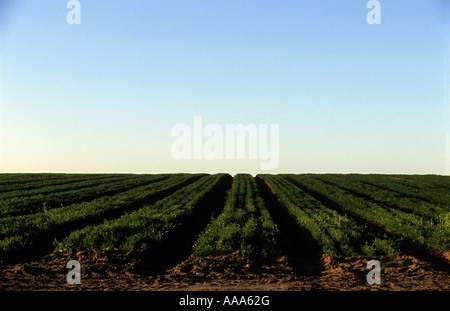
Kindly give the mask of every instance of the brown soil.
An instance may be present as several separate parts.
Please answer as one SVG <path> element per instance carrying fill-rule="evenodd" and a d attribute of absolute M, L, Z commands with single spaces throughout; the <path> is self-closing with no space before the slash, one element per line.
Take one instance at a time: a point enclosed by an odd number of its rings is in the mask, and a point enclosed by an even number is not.
<path fill-rule="evenodd" d="M 400 255 L 393 259 L 380 259 L 381 266 L 381 285 L 368 285 L 365 277 L 369 271 L 366 267 L 367 262 L 374 258 L 362 257 L 354 257 L 338 259 L 323 255 L 319 262 L 309 268 L 309 272 L 296 272 L 289 263 L 287 257 L 281 257 L 268 263 L 256 263 L 235 253 L 225 256 L 197 257 L 193 255 L 176 266 L 156 273 L 157 264 L 148 262 L 132 253 L 125 254 L 110 252 L 90 251 L 64 254 L 50 254 L 39 259 L 20 263 L 0 265 L 0 290 L 32 291 L 37 290 L 66 290 L 101 291 L 105 290 L 146 291 L 206 290 L 211 291 L 219 290 L 260 291 L 365 291 L 369 290 L 392 291 L 450 291 L 450 272 L 406 255 Z M 74 259 L 79 261 L 81 265 L 82 285 L 68 285 L 65 277 L 69 271 L 66 267 L 67 262 Z"/>

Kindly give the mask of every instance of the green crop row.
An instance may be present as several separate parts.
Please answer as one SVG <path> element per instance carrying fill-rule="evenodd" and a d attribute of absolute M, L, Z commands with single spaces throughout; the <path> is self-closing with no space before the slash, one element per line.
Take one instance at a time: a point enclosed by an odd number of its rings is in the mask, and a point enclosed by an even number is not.
<path fill-rule="evenodd" d="M 45 194 L 40 193 L 32 196 L 16 197 L 6 200 L 0 200 L 0 217 L 5 217 L 46 211 L 54 208 L 77 203 L 89 201 L 99 197 L 111 195 L 154 182 L 168 178 L 170 175 L 131 175 L 126 178 L 117 180 L 117 178 L 97 181 L 90 187 L 82 187 L 90 183 L 85 182 L 76 183 L 77 188 L 61 192 L 56 191 L 51 193 Z M 47 187 L 49 192 L 53 187 Z"/>
<path fill-rule="evenodd" d="M 345 175 L 328 174 L 326 175 L 316 175 L 315 178 L 323 181 L 330 182 L 337 185 L 345 190 L 347 189 L 356 193 L 364 196 L 371 200 L 382 203 L 386 203 L 392 207 L 413 213 L 426 218 L 430 218 L 439 222 L 439 218 L 450 212 L 449 206 L 434 203 L 421 199 L 419 199 L 413 196 L 408 196 L 397 191 L 392 191 L 380 188 L 371 184 L 359 181 L 358 178 L 350 178 Z"/>
<path fill-rule="evenodd" d="M 44 242 L 40 240 L 53 239 L 57 235 L 93 222 L 99 222 L 108 217 L 114 217 L 133 209 L 138 208 L 143 204 L 149 201 L 153 201 L 169 194 L 183 186 L 204 175 L 202 174 L 179 174 L 167 179 L 147 185 L 141 186 L 110 196 L 101 197 L 89 202 L 83 202 L 32 214 L 13 216 L 0 219 L 0 252 L 9 253 L 21 252 L 31 248 L 35 248 Z M 155 177 L 148 176 L 151 179 Z"/>
<path fill-rule="evenodd" d="M 445 209 L 450 212 L 450 187 L 445 185 L 449 178 L 444 178 L 448 176 L 436 176 L 433 178 L 430 176 L 420 176 L 414 175 L 410 176 L 398 177 L 383 175 L 359 175 L 349 176 L 349 179 L 354 179 L 362 183 L 377 187 L 381 189 L 394 192 L 399 196 L 415 199 L 434 204 L 439 205 L 441 209 Z"/>
<path fill-rule="evenodd" d="M 108 176 L 114 176 L 111 174 L 60 174 L 51 173 L 47 174 L 0 174 L 0 185 L 1 193 L 5 193 L 11 191 L 23 191 L 37 189 L 43 187 L 50 186 L 61 185 L 69 183 L 76 181 L 81 181 L 96 178 L 104 178 Z"/>
<path fill-rule="evenodd" d="M 448 191 L 450 188 L 450 180 L 449 176 L 437 175 L 377 175 L 380 176 L 384 176 L 390 180 L 396 183 L 405 185 L 409 187 L 415 187 L 426 190 L 439 190 Z"/>
<path fill-rule="evenodd" d="M 132 250 L 139 251 L 150 251 L 155 245 L 160 244 L 162 239 L 168 234 L 183 224 L 189 221 L 189 217 L 203 201 L 208 194 L 219 186 L 226 174 L 218 174 L 205 176 L 153 204 L 143 206 L 140 209 L 124 215 L 119 218 L 105 221 L 102 224 L 94 226 L 88 226 L 82 229 L 72 232 L 60 242 L 56 243 L 56 252 L 64 252 L 70 250 L 96 249 L 117 250 L 128 251 Z"/>
<path fill-rule="evenodd" d="M 237 174 L 234 178 L 234 182 L 226 202 L 223 212 L 207 226 L 194 243 L 193 252 L 199 255 L 218 255 L 231 253 L 239 250 L 242 255 L 267 257 L 272 255 L 275 251 L 276 238 L 279 230 L 272 220 L 266 207 L 259 193 L 256 182 L 252 176 L 248 174 Z"/>
<path fill-rule="evenodd" d="M 33 189 L 20 190 L 4 191 L 2 186 L 2 191 L 0 194 L 0 200 L 6 200 L 14 198 L 21 198 L 33 196 L 38 195 L 45 195 L 58 192 L 62 192 L 66 191 L 75 190 L 87 187 L 92 187 L 103 183 L 127 179 L 131 176 L 121 175 L 115 176 L 103 176 L 105 177 L 91 176 L 92 177 L 87 176 L 71 179 L 61 184 L 60 183 L 53 185 L 52 184 L 48 185 L 43 184 L 40 186 Z"/>
<path fill-rule="evenodd" d="M 299 226 L 307 230 L 311 235 L 314 240 L 322 249 L 324 253 L 334 256 L 349 256 L 361 254 L 370 255 L 386 255 L 390 256 L 396 253 L 398 249 L 396 241 L 388 238 L 379 233 L 370 232 L 367 227 L 357 224 L 354 220 L 327 207 L 289 181 L 279 176 L 263 174 L 259 175 L 270 187 L 290 213 L 297 221 Z"/>
<path fill-rule="evenodd" d="M 39 181 L 51 180 L 54 179 L 63 179 L 67 177 L 67 174 L 45 173 L 2 173 L 0 176 L 0 186 L 4 187 L 5 185 L 21 184 Z"/>
<path fill-rule="evenodd" d="M 387 229 L 403 236 L 426 244 L 438 250 L 446 250 L 450 249 L 450 218 L 448 214 L 436 221 L 424 218 L 412 213 L 410 213 L 375 202 L 358 196 L 351 192 L 329 184 L 307 175 L 290 175 L 283 175 L 288 179 L 307 187 L 313 190 L 317 193 L 328 198 L 343 208 L 356 214 L 368 221 L 378 224 Z"/>

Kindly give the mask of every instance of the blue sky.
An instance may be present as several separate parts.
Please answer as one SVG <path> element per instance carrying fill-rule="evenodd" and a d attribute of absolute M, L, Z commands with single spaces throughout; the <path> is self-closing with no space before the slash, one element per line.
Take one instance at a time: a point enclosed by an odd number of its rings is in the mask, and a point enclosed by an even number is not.
<path fill-rule="evenodd" d="M 449 174 L 449 50 L 448 29 L 449 7 L 443 0 L 397 1 L 381 0 L 381 25 L 368 25 L 366 0 L 348 1 L 322 0 L 271 1 L 241 0 L 81 1 L 81 25 L 69 25 L 66 21 L 66 0 L 56 1 L 3 1 L 0 8 L 0 172 L 120 172 L 143 173 L 170 172 L 260 172 L 258 160 L 174 160 L 171 155 L 171 127 L 182 122 L 193 127 L 194 116 L 202 116 L 204 124 L 280 124 L 280 156 L 278 169 L 270 172 L 303 172 Z"/>

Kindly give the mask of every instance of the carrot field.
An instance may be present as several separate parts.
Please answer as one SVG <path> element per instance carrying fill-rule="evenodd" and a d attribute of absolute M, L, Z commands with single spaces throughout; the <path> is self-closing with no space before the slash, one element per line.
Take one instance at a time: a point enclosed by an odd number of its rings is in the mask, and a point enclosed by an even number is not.
<path fill-rule="evenodd" d="M 410 255 L 443 267 L 449 265 L 450 235 L 450 177 L 430 175 L 297 174 L 262 174 L 255 176 L 248 174 L 179 174 L 0 174 L 0 259 L 3 264 L 12 264 L 42 256 L 97 251 L 113 252 L 117 254 L 138 254 L 150 260 L 155 259 L 175 266 L 188 256 L 208 258 L 234 256 L 258 262 L 267 262 L 285 256 L 300 265 L 328 256 L 332 258 L 395 258 L 400 254 Z"/>

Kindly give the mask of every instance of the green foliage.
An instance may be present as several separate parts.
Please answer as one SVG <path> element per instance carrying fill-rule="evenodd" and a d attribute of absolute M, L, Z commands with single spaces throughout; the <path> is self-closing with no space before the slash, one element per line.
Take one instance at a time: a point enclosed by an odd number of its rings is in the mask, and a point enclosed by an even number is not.
<path fill-rule="evenodd" d="M 145 205 L 139 209 L 130 213 L 125 214 L 119 218 L 105 221 L 99 225 L 86 227 L 82 229 L 74 231 L 56 245 L 55 250 L 59 252 L 65 252 L 70 250 L 99 249 L 130 251 L 128 250 L 143 251 L 149 251 L 155 245 L 161 242 L 165 236 L 179 226 L 182 225 L 189 215 L 191 215 L 207 194 L 214 190 L 225 175 L 223 174 L 216 174 L 218 175 L 205 176 L 194 182 L 176 191 L 172 194 L 160 200 L 153 204 Z"/>
<path fill-rule="evenodd" d="M 248 174 L 237 174 L 234 179 L 234 183 L 225 205 L 223 212 L 213 221 L 208 225 L 206 229 L 202 232 L 194 243 L 193 252 L 199 255 L 216 255 L 232 253 L 239 250 L 242 255 L 253 257 L 268 257 L 274 254 L 276 250 L 275 244 L 278 231 L 277 227 L 273 222 L 265 205 L 261 198 L 254 178 Z"/>
<path fill-rule="evenodd" d="M 148 175 L 112 174 L 0 174 L 0 254 L 15 254 L 42 247 L 49 247 L 54 240 L 55 251 L 96 249 L 148 251 L 163 242 L 166 237 L 193 219 L 193 214 L 208 196 L 214 193 L 225 174 L 210 175 L 204 174 L 170 174 Z M 419 241 L 437 250 L 450 250 L 450 178 L 445 176 L 427 175 L 293 174 L 277 175 L 261 174 L 261 178 L 268 184 L 300 226 L 308 231 L 325 253 L 335 256 L 367 255 L 376 256 L 385 255 L 392 256 L 398 251 L 399 239 L 367 227 L 364 223 L 375 224 L 404 238 Z M 249 174 L 237 174 L 221 214 L 210 222 L 194 241 L 193 251 L 198 255 L 227 254 L 240 250 L 241 254 L 253 257 L 270 257 L 277 253 L 278 229 L 260 195 L 255 179 Z M 327 201 L 343 209 L 333 208 Z"/>
<path fill-rule="evenodd" d="M 191 175 L 174 175 L 170 178 L 154 182 L 157 175 L 143 176 L 142 178 L 147 180 L 144 186 L 137 186 L 129 190 L 121 192 L 115 195 L 101 197 L 89 202 L 84 202 L 47 210 L 48 211 L 0 218 L 0 251 L 10 252 L 11 248 L 11 241 L 16 241 L 21 240 L 20 244 L 14 244 L 14 251 L 23 251 L 32 246 L 36 247 L 44 240 L 68 230 L 80 226 L 85 226 L 91 223 L 100 222 L 110 215 L 116 215 L 124 213 L 128 210 L 138 207 L 147 201 L 172 192 L 176 189 L 201 175 Z M 125 190 L 128 188 L 125 183 Z"/>
<path fill-rule="evenodd" d="M 374 240 L 378 237 L 368 232 L 367 228 L 358 224 L 352 219 L 326 206 L 286 179 L 280 176 L 262 174 L 264 175 L 258 175 L 268 183 L 292 216 L 297 219 L 299 226 L 307 230 L 316 242 L 322 248 L 323 252 L 329 255 L 338 257 L 343 256 L 351 256 L 359 254 L 368 254 L 367 251 L 371 254 L 386 255 L 391 251 L 386 252 L 386 248 L 377 247 L 374 245 L 370 250 L 363 246 L 368 243 L 372 246 Z M 298 177 L 294 175 L 289 177 Z"/>
<path fill-rule="evenodd" d="M 151 182 L 156 182 L 168 178 L 170 175 L 131 175 L 127 177 L 121 175 L 108 178 L 94 178 L 86 181 L 78 182 L 66 182 L 62 184 L 38 187 L 37 189 L 21 191 L 14 191 L 3 193 L 0 197 L 0 216 L 5 217 L 28 214 L 39 212 L 45 212 L 51 209 L 67 205 L 89 201 L 100 197 L 113 195 L 118 192 L 123 191 L 147 184 Z"/>
<path fill-rule="evenodd" d="M 325 182 L 313 175 L 285 175 L 286 177 L 315 191 L 321 195 L 326 197 L 345 209 L 358 215 L 367 221 L 375 223 L 387 229 L 409 238 L 413 240 L 425 243 L 438 250 L 450 250 L 450 232 L 448 224 L 445 220 L 446 213 L 440 214 L 436 217 L 423 217 L 428 212 L 424 211 L 420 213 L 414 212 L 414 207 L 405 205 L 405 201 L 402 201 L 403 208 L 387 204 L 381 200 L 371 199 L 366 196 L 362 196 L 353 190 L 340 187 Z M 368 178 L 365 174 L 363 178 Z"/>

